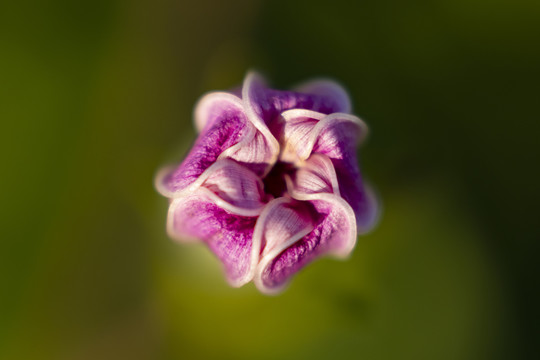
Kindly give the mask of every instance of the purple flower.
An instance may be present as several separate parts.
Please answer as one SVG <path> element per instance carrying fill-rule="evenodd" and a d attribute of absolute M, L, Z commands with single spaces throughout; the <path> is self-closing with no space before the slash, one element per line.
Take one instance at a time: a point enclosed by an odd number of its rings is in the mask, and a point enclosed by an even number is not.
<path fill-rule="evenodd" d="M 357 234 L 369 231 L 375 223 L 377 212 L 376 199 L 363 183 L 356 155 L 356 148 L 368 132 L 366 126 L 358 117 L 350 115 L 351 106 L 346 92 L 334 82 L 322 80 L 307 83 L 293 91 L 280 91 L 267 88 L 259 75 L 251 73 L 245 78 L 241 93 L 214 92 L 203 97 L 196 106 L 195 123 L 200 135 L 185 160 L 178 167 L 161 170 L 156 179 L 156 185 L 159 192 L 170 199 L 167 226 L 169 236 L 181 240 L 196 239 L 204 242 L 223 263 L 228 281 L 233 286 L 241 286 L 252 280 L 261 292 L 269 294 L 281 291 L 294 274 L 314 259 L 327 254 L 342 258 L 348 256 L 355 246 Z"/>

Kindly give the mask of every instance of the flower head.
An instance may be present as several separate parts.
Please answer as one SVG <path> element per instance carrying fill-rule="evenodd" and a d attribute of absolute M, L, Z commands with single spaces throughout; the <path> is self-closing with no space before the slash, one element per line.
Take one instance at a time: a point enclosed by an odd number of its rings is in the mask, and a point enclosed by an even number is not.
<path fill-rule="evenodd" d="M 213 92 L 203 97 L 195 108 L 195 124 L 200 135 L 186 158 L 179 166 L 162 170 L 156 178 L 156 186 L 159 192 L 170 199 L 167 226 L 169 236 L 183 241 L 194 239 L 204 242 L 223 263 L 227 279 L 232 286 L 241 286 L 252 280 L 262 293 L 276 293 L 282 290 L 294 274 L 314 259 L 327 254 L 339 257 L 348 257 L 356 242 L 357 234 L 369 231 L 375 222 L 377 211 L 375 199 L 363 183 L 356 155 L 356 147 L 366 135 L 368 129 L 362 120 L 350 114 L 351 106 L 346 92 L 334 82 L 322 80 L 307 83 L 293 91 L 280 91 L 267 88 L 259 75 L 250 72 L 246 77 L 240 94 Z"/>

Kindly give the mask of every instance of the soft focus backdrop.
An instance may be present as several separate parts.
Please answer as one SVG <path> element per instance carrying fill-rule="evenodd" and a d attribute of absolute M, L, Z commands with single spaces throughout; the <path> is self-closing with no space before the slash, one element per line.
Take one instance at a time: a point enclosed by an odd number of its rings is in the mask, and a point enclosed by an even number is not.
<path fill-rule="evenodd" d="M 532 359 L 539 336 L 537 283 L 539 182 L 533 171 L 538 167 L 540 2 L 519 0 L 361 1 L 292 1 L 68 0 L 34 1 L 2 1 L 0 18 L 0 359 L 183 359 L 206 358 L 237 359 Z M 321 260 L 306 268 L 282 296 L 261 296 L 251 284 L 238 290 L 227 287 L 218 263 L 204 246 L 181 246 L 168 239 L 164 230 L 167 201 L 153 189 L 153 174 L 163 164 L 180 160 L 193 141 L 192 107 L 204 92 L 237 86 L 251 67 L 263 72 L 275 88 L 287 88 L 305 79 L 322 76 L 335 78 L 350 90 L 356 113 L 370 125 L 372 135 L 360 151 L 364 172 L 379 192 L 385 209 L 378 229 L 361 239 L 350 261 Z"/>

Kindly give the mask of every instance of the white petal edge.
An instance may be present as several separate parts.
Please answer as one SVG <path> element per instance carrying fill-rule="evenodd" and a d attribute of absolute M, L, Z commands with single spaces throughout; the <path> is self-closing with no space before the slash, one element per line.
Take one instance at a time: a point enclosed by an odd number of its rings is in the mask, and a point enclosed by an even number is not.
<path fill-rule="evenodd" d="M 351 101 L 346 90 L 338 83 L 330 79 L 323 79 L 315 79 L 301 84 L 295 87 L 294 91 L 302 93 L 326 96 L 336 99 L 338 103 L 342 108 L 339 112 L 348 113 L 352 113 L 352 106 Z"/>
<path fill-rule="evenodd" d="M 367 226 L 363 227 L 356 223 L 356 217 L 352 208 L 339 194 L 339 188 L 336 187 L 337 192 L 333 194 L 339 198 L 339 202 L 347 206 L 354 217 L 356 228 L 356 236 L 368 234 L 370 232 L 378 225 L 382 211 L 378 196 L 369 183 L 364 182 L 364 192 L 367 198 L 368 205 L 370 208 L 374 208 L 373 215 L 370 219 Z M 293 198 L 299 200 L 326 200 L 323 198 L 317 198 L 323 195 L 332 195 L 328 193 L 322 193 L 306 194 L 300 193 L 294 190 L 294 182 L 289 175 L 285 175 L 285 180 L 289 195 Z M 335 180 L 337 186 L 337 176 Z M 354 244 L 351 249 L 354 248 Z"/>
<path fill-rule="evenodd" d="M 351 224 L 347 242 L 342 248 L 328 252 L 326 255 L 339 259 L 345 259 L 350 255 L 356 244 L 357 240 L 357 231 L 356 218 L 353 210 L 347 202 L 340 197 L 330 193 L 310 194 L 297 194 L 292 188 L 288 187 L 288 191 L 292 198 L 301 201 L 324 201 L 340 207 L 344 210 L 347 220 Z M 262 278 L 262 274 L 266 266 L 277 256 L 283 251 L 310 233 L 313 229 L 306 232 L 300 232 L 286 241 L 286 245 L 280 247 L 279 251 L 276 249 L 261 259 L 256 267 L 251 266 L 254 271 L 253 278 L 254 283 L 258 290 L 267 295 L 276 295 L 282 292 L 288 285 L 292 278 L 279 286 L 270 288 L 264 285 Z M 260 235 L 254 232 L 252 250 L 252 265 L 256 256 L 260 251 L 262 235 Z M 283 198 L 273 199 L 273 201 L 286 202 L 290 200 Z M 254 229 L 258 230 L 259 219 Z M 262 232 L 262 226 L 259 226 L 259 232 Z M 288 185 L 292 184 L 289 177 Z M 266 212 L 264 210 L 260 217 Z M 267 214 L 268 210 L 265 209 Z"/>
<path fill-rule="evenodd" d="M 202 186 L 207 179 L 211 176 L 213 172 L 217 171 L 227 166 L 231 166 L 240 167 L 248 171 L 248 169 L 232 160 L 226 159 L 218 160 L 208 168 L 190 185 L 184 189 L 178 192 L 170 192 L 163 184 L 163 180 L 169 172 L 172 167 L 167 167 L 158 172 L 155 182 L 155 186 L 158 192 L 164 196 L 174 200 L 193 194 L 197 191 L 201 196 L 204 195 L 212 202 L 218 206 L 229 212 L 240 216 L 253 217 L 258 216 L 263 210 L 266 204 L 254 209 L 247 209 L 236 206 L 222 199 L 212 191 Z M 264 186 L 261 180 L 257 176 L 257 181 L 262 189 Z"/>
<path fill-rule="evenodd" d="M 194 116 L 194 121 L 196 129 L 199 133 L 203 130 L 207 123 L 209 117 L 208 114 L 209 109 L 214 102 L 223 101 L 227 101 L 239 108 L 237 109 L 244 113 L 244 104 L 240 98 L 232 94 L 224 92 L 210 92 L 199 99 L 195 107 Z"/>
<path fill-rule="evenodd" d="M 260 254 L 265 222 L 273 208 L 284 203 L 290 203 L 293 201 L 289 198 L 282 197 L 270 201 L 259 217 L 256 223 L 253 235 L 252 246 L 252 260 L 251 265 L 252 275 L 255 284 L 260 291 L 266 294 L 270 295 L 279 293 L 286 286 L 288 282 L 277 288 L 266 288 L 261 280 L 262 272 L 268 263 L 283 251 L 310 233 L 315 227 L 311 225 L 306 227 L 290 237 L 291 238 L 285 240 L 282 244 L 260 258 Z"/>
<path fill-rule="evenodd" d="M 336 172 L 332 162 L 326 155 L 322 154 L 313 154 L 308 160 L 303 163 L 303 167 L 299 170 L 308 170 L 312 169 L 316 174 L 318 166 L 314 164 L 314 160 L 318 160 L 322 162 L 325 167 L 330 174 L 330 178 L 328 179 L 332 187 L 332 193 L 338 196 L 341 196 Z M 289 175 L 285 174 L 284 178 L 288 189 L 294 189 L 294 183 Z"/>
<path fill-rule="evenodd" d="M 287 121 L 290 121 L 295 118 L 302 117 L 310 118 L 318 121 L 311 131 L 306 147 L 302 149 L 302 153 L 307 154 L 300 157 L 300 160 L 305 160 L 309 157 L 318 138 L 322 131 L 331 126 L 343 122 L 351 122 L 355 124 L 359 127 L 360 137 L 357 144 L 361 144 L 365 139 L 368 133 L 368 128 L 364 121 L 353 115 L 342 113 L 333 113 L 329 115 L 309 110 L 299 109 L 293 109 L 282 112 L 281 116 Z"/>
<path fill-rule="evenodd" d="M 272 157 L 268 166 L 265 170 L 262 176 L 263 177 L 267 175 L 277 160 L 279 155 L 280 147 L 279 143 L 270 131 L 263 119 L 260 118 L 255 111 L 252 105 L 252 100 L 250 96 L 250 90 L 252 85 L 256 82 L 264 83 L 262 76 L 251 70 L 245 77 L 242 89 L 242 101 L 244 102 L 245 112 L 248 118 L 254 126 L 267 140 L 272 152 Z"/>
<path fill-rule="evenodd" d="M 169 237 L 177 241 L 185 243 L 194 243 L 201 242 L 200 239 L 189 235 L 183 234 L 179 232 L 174 229 L 174 216 L 177 208 L 181 203 L 187 199 L 184 197 L 182 198 L 177 198 L 172 200 L 169 206 L 167 217 L 166 226 L 167 233 Z"/>
<path fill-rule="evenodd" d="M 304 194 L 296 192 L 292 186 L 292 181 L 286 179 L 289 195 L 294 199 L 301 201 L 322 201 L 341 207 L 344 211 L 347 219 L 351 225 L 351 229 L 348 235 L 348 240 L 343 248 L 329 253 L 331 255 L 337 258 L 347 258 L 353 249 L 356 243 L 358 233 L 357 232 L 356 217 L 352 208 L 344 199 L 337 195 L 328 193 Z"/>

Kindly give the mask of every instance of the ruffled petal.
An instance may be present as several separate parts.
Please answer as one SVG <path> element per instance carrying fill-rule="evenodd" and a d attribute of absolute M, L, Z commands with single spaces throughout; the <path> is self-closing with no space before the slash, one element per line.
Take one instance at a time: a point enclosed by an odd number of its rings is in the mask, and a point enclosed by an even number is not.
<path fill-rule="evenodd" d="M 237 113 L 243 113 L 243 104 L 240 97 L 226 92 L 211 92 L 201 97 L 196 104 L 194 112 L 194 120 L 195 126 L 198 132 L 202 134 L 206 127 L 212 127 L 216 121 L 222 121 L 226 118 L 231 118 L 242 117 L 242 123 L 246 124 L 246 116 Z"/>
<path fill-rule="evenodd" d="M 273 112 L 273 108 L 265 93 L 265 87 L 262 78 L 257 74 L 252 72 L 248 74 L 244 80 L 242 91 L 242 99 L 244 103 L 245 111 L 249 119 L 253 125 L 258 131 L 254 139 L 257 141 L 257 150 L 265 155 L 259 162 L 266 165 L 262 174 L 264 177 L 269 172 L 277 160 L 279 153 L 279 143 L 271 132 L 265 119 L 265 114 L 269 112 Z M 251 153 L 245 149 L 239 149 L 245 156 L 250 157 L 256 156 L 256 154 Z"/>
<path fill-rule="evenodd" d="M 332 114 L 318 124 L 321 129 L 313 130 L 320 132 L 313 146 L 313 153 L 319 153 L 328 156 L 331 160 L 336 172 L 341 195 L 353 208 L 356 218 L 359 234 L 367 233 L 375 226 L 378 215 L 378 205 L 375 197 L 371 189 L 367 188 L 362 177 L 356 152 L 357 145 L 366 136 L 367 128 L 359 119 L 350 115 Z"/>
<path fill-rule="evenodd" d="M 351 108 L 349 99 L 345 91 L 337 83 L 327 80 L 320 80 L 307 83 L 298 87 L 297 91 L 284 91 L 268 89 L 262 77 L 255 72 L 251 72 L 246 77 L 243 88 L 243 99 L 246 103 L 248 115 L 252 114 L 255 119 L 267 125 L 274 137 L 279 137 L 280 128 L 279 119 L 281 113 L 287 110 L 294 109 L 305 109 L 327 114 L 338 112 L 349 112 Z"/>
<path fill-rule="evenodd" d="M 264 176 L 276 161 L 278 151 L 273 149 L 271 143 L 261 132 L 253 128 L 253 131 L 243 140 L 237 144 L 226 150 L 220 155 L 218 159 L 230 158 L 235 160 L 242 164 L 260 176 Z"/>
<path fill-rule="evenodd" d="M 230 213 L 217 205 L 203 193 L 198 192 L 190 196 L 174 199 L 169 209 L 168 222 L 168 232 L 171 237 L 181 240 L 198 239 L 203 240 L 223 264 L 228 281 L 232 286 L 239 287 L 252 280 L 253 273 L 251 257 L 253 232 L 257 218 L 241 216 Z"/>
<path fill-rule="evenodd" d="M 196 123 L 201 132 L 193 147 L 183 162 L 177 168 L 170 171 L 166 169 L 159 173 L 156 179 L 157 190 L 164 195 L 170 197 L 180 192 L 195 181 L 198 177 L 216 161 L 223 152 L 255 133 L 245 114 L 242 101 L 234 95 L 223 93 L 212 93 L 204 97 L 199 101 L 195 113 Z"/>
<path fill-rule="evenodd" d="M 280 160 L 290 162 L 301 162 L 305 160 L 310 156 L 312 152 L 316 152 L 324 154 L 331 158 L 339 158 L 344 156 L 351 151 L 354 153 L 358 144 L 364 139 L 367 134 L 367 127 L 363 121 L 357 117 L 352 115 L 341 113 L 335 113 L 328 115 L 315 111 L 299 109 L 284 111 L 281 115 L 283 119 L 280 136 L 284 149 L 282 152 Z"/>
<path fill-rule="evenodd" d="M 314 229 L 318 215 L 309 203 L 296 201 L 291 199 L 282 197 L 271 201 L 265 209 L 257 222 L 254 233 L 253 242 L 253 259 L 258 261 L 257 270 L 263 268 L 277 256 L 308 234 Z M 257 274 L 261 272 L 256 270 Z"/>
<path fill-rule="evenodd" d="M 247 168 L 230 159 L 218 160 L 206 170 L 189 186 L 182 191 L 174 193 L 166 193 L 171 198 L 176 198 L 183 197 L 198 191 L 205 194 L 208 197 L 217 205 L 232 213 L 244 216 L 257 216 L 262 210 L 268 197 L 264 194 L 264 185 L 257 175 Z M 162 192 L 167 189 L 161 189 Z"/>
<path fill-rule="evenodd" d="M 205 190 L 214 203 L 229 212 L 244 216 L 255 216 L 259 215 L 265 205 L 265 201 L 266 197 L 263 190 L 263 183 L 257 175 L 245 167 L 231 160 L 225 159 L 217 162 L 206 172 L 199 178 L 202 181 L 201 186 L 201 190 Z"/>
<path fill-rule="evenodd" d="M 310 204 L 309 208 L 315 211 L 311 218 L 318 220 L 313 230 L 301 237 L 303 231 L 286 243 L 287 247 L 283 245 L 271 251 L 267 255 L 262 257 L 260 262 L 255 271 L 254 281 L 258 289 L 263 293 L 274 294 L 283 290 L 293 275 L 313 260 L 321 256 L 329 254 L 338 257 L 346 257 L 352 250 L 356 242 L 356 227 L 354 213 L 349 205 L 338 196 L 331 194 L 315 194 L 302 196 L 293 193 L 293 197 L 304 200 L 303 204 Z"/>
<path fill-rule="evenodd" d="M 375 224 L 377 216 L 377 204 L 372 192 L 367 189 L 363 183 L 356 155 L 356 147 L 365 137 L 367 133 L 367 126 L 358 118 L 352 115 L 339 113 L 327 115 L 313 111 L 294 109 L 281 113 L 284 120 L 283 131 L 281 137 L 283 144 L 283 149 L 279 160 L 301 164 L 313 154 L 323 154 L 331 160 L 336 174 L 341 196 L 350 204 L 355 213 L 359 232 L 364 233 L 369 231 Z"/>

